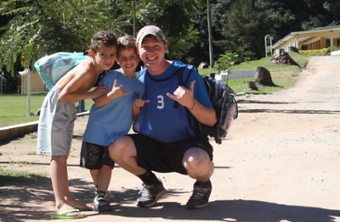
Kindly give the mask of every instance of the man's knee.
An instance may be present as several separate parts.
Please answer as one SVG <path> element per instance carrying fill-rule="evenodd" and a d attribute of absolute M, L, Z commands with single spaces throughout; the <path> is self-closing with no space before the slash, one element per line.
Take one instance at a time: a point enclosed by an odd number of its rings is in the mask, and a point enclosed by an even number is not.
<path fill-rule="evenodd" d="M 191 148 L 187 150 L 184 155 L 183 160 L 185 162 L 197 165 L 206 164 L 207 162 L 211 162 L 211 160 L 207 152 L 201 148 Z"/>
<path fill-rule="evenodd" d="M 109 145 L 109 149 L 108 147 L 110 157 L 115 161 L 117 160 L 115 159 L 121 158 L 127 155 L 129 155 L 128 152 L 128 150 L 132 147 L 130 146 L 134 146 L 133 142 L 131 138 L 127 136 L 123 136 L 118 138 L 112 143 Z"/>

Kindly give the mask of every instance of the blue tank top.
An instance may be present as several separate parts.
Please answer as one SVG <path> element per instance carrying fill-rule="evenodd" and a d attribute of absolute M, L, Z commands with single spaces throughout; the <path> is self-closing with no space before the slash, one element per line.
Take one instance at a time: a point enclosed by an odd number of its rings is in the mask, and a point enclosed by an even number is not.
<path fill-rule="evenodd" d="M 187 115 L 186 108 L 178 104 L 177 109 L 174 105 L 175 101 L 170 98 L 165 94 L 172 93 L 177 89 L 179 82 L 176 71 L 181 63 L 176 61 L 175 60 L 164 73 L 158 76 L 152 76 L 145 70 L 141 71 L 140 79 L 145 85 L 144 99 L 150 100 L 150 103 L 146 103 L 141 110 L 141 112 L 134 124 L 134 131 L 162 142 L 174 142 L 195 137 Z M 194 92 L 197 100 L 204 105 L 209 106 L 212 104 L 205 90 L 198 90 L 205 86 L 202 77 L 194 70 L 189 77 L 188 86 L 192 80 L 196 80 Z M 183 73 L 183 79 L 187 79 L 187 73 Z M 190 112 L 191 118 L 193 118 Z"/>

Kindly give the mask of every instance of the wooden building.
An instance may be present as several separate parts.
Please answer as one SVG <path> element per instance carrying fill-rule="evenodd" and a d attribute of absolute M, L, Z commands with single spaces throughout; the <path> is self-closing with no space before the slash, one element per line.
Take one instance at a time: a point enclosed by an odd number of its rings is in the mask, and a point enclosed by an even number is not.
<path fill-rule="evenodd" d="M 275 51 L 282 49 L 288 51 L 291 46 L 295 47 L 299 50 L 314 50 L 326 48 L 330 47 L 332 45 L 338 47 L 340 46 L 340 25 L 336 26 L 319 27 L 309 31 L 304 31 L 292 32 L 283 38 L 278 41 L 272 46 L 272 50 Z"/>

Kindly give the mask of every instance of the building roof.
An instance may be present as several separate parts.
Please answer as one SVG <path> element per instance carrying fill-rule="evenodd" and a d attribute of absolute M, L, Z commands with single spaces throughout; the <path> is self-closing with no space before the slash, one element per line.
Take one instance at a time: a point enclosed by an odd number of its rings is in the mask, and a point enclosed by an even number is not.
<path fill-rule="evenodd" d="M 300 42 L 304 42 L 311 39 L 319 37 L 330 38 L 328 39 L 335 38 L 339 38 L 340 36 L 340 25 L 335 26 L 318 27 L 311 30 L 307 31 L 292 32 L 281 39 L 275 43 L 272 47 L 272 49 L 279 49 L 291 44 L 297 41 Z"/>

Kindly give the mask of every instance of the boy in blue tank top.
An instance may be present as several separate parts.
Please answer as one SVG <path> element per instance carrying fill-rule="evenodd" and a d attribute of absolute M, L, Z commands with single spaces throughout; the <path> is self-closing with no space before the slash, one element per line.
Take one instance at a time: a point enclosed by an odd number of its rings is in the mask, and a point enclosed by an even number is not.
<path fill-rule="evenodd" d="M 187 175 L 196 180 L 194 184 L 194 190 L 186 205 L 187 209 L 195 209 L 204 207 L 208 203 L 212 188 L 210 178 L 214 171 L 213 156 L 213 149 L 207 138 L 195 136 L 189 121 L 194 118 L 201 123 L 212 126 L 217 122 L 216 114 L 212 106 L 202 78 L 196 71 L 192 72 L 188 79 L 186 86 L 179 86 L 177 71 L 182 62 L 166 60 L 165 55 L 169 49 L 162 30 L 155 26 L 149 25 L 141 29 L 137 36 L 137 44 L 140 57 L 146 68 L 141 71 L 140 79 L 145 85 L 145 93 L 143 98 L 151 101 L 144 105 L 134 124 L 134 129 L 138 134 L 120 137 L 114 143 L 109 146 L 110 157 L 119 165 L 140 178 L 144 184 L 141 195 L 137 200 L 137 207 L 152 207 L 166 191 L 162 183 L 152 171 L 161 172 L 175 172 Z M 173 105 L 178 102 L 177 107 Z M 190 115 L 188 119 L 187 112 Z"/>
<path fill-rule="evenodd" d="M 110 211 L 111 209 L 109 200 L 108 189 L 111 178 L 111 174 L 115 163 L 110 158 L 108 152 L 108 145 L 114 142 L 117 137 L 127 134 L 131 127 L 133 118 L 139 114 L 140 108 L 143 104 L 141 98 L 144 92 L 144 84 L 137 79 L 135 74 L 136 68 L 140 60 L 137 51 L 135 37 L 125 35 L 117 39 L 117 61 L 121 68 L 117 70 L 108 71 L 100 83 L 109 89 L 108 93 L 95 99 L 95 102 L 90 111 L 88 123 L 84 134 L 81 155 L 80 165 L 85 168 L 89 169 L 95 186 L 95 197 L 93 201 L 93 209 L 99 212 Z"/>

